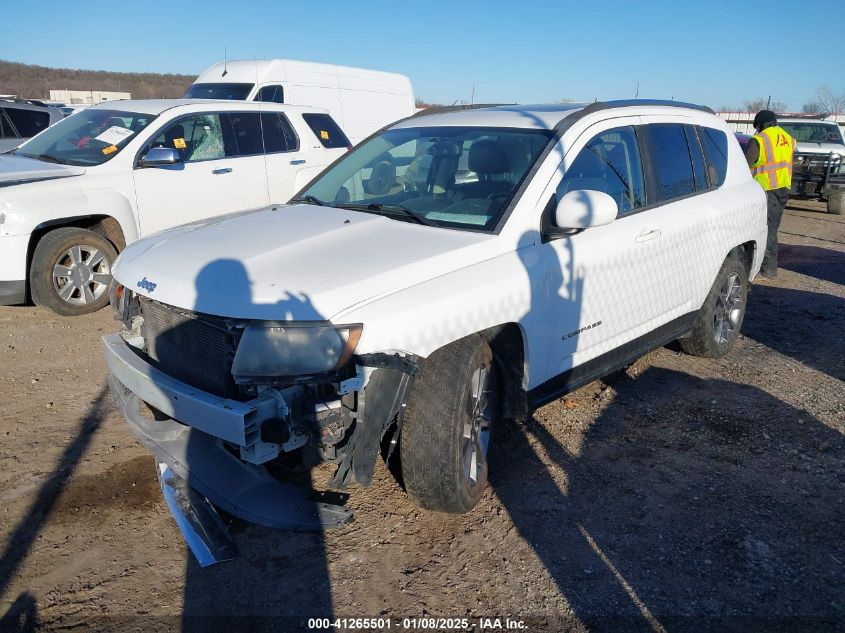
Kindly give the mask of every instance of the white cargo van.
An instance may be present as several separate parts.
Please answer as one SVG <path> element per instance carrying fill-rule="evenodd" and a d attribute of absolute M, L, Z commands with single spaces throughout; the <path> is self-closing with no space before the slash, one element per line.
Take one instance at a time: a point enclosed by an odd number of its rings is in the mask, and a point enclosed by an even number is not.
<path fill-rule="evenodd" d="M 222 62 L 215 64 L 201 73 L 185 94 L 185 98 L 200 98 L 261 101 L 315 106 L 327 109 L 355 145 L 371 134 L 385 126 L 415 113 L 415 100 L 409 78 L 399 74 L 335 65 L 279 59 L 269 60 L 246 60 Z"/>

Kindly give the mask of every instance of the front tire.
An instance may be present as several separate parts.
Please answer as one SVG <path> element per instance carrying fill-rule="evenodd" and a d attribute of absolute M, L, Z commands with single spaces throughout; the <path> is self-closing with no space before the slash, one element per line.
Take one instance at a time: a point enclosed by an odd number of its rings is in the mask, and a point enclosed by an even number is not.
<path fill-rule="evenodd" d="M 108 304 L 108 287 L 111 280 L 111 270 L 117 254 L 111 243 L 98 233 L 75 227 L 62 227 L 48 233 L 37 243 L 30 268 L 30 286 L 33 299 L 36 304 L 46 307 L 63 316 L 76 316 L 96 311 Z"/>
<path fill-rule="evenodd" d="M 680 347 L 686 353 L 700 357 L 719 358 L 725 356 L 732 348 L 739 334 L 745 312 L 747 300 L 748 274 L 744 264 L 733 254 L 726 258 L 703 305 L 699 311 L 695 327 L 689 335 L 679 340 Z"/>
<path fill-rule="evenodd" d="M 827 204 L 827 211 L 832 214 L 839 215 L 845 214 L 845 188 L 836 187 L 829 190 Z"/>
<path fill-rule="evenodd" d="M 487 483 L 488 468 L 487 455 L 491 435 L 500 415 L 499 378 L 491 349 L 480 335 L 472 335 L 438 350 L 427 358 L 420 374 L 415 380 L 405 413 L 401 433 L 401 460 L 403 481 L 410 497 L 423 508 L 450 513 L 466 513 L 479 502 Z"/>

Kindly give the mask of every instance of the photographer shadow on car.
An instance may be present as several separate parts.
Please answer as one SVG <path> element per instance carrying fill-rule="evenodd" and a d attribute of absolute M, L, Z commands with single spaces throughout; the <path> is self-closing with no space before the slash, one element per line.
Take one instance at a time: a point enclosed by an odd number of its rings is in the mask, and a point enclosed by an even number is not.
<path fill-rule="evenodd" d="M 236 518 L 218 506 L 230 532 L 236 537 L 237 555 L 223 564 L 201 567 L 195 557 L 189 554 L 186 563 L 182 628 L 193 631 L 250 630 L 297 630 L 305 628 L 304 613 L 318 617 L 331 617 L 332 604 L 323 530 L 295 531 L 288 529 L 270 529 Z M 196 278 L 195 312 L 205 314 L 248 314 L 256 318 L 272 320 L 325 320 L 306 295 L 290 295 L 283 301 L 259 306 L 253 303 L 251 282 L 244 266 L 234 259 L 218 259 L 205 266 Z M 322 496 L 311 484 L 311 474 L 305 469 L 290 473 L 283 490 L 276 489 L 266 467 L 245 465 L 263 477 L 253 490 L 244 489 L 227 497 L 235 502 L 244 499 L 247 512 L 265 513 L 268 518 L 279 517 L 278 509 L 267 506 L 290 492 L 291 521 L 319 515 Z M 208 484 L 208 436 L 192 428 L 186 451 L 189 471 L 202 472 L 202 482 L 188 474 L 187 485 L 202 491 Z M 177 340 L 181 338 L 180 328 L 192 327 L 187 323 L 176 326 L 162 335 L 164 339 Z M 201 361 L 195 357 L 188 360 L 196 365 Z"/>

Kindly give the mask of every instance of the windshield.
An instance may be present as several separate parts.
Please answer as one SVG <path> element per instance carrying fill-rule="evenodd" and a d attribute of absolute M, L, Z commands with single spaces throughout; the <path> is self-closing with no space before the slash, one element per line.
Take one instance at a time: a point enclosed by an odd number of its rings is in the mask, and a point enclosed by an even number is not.
<path fill-rule="evenodd" d="M 834 143 L 839 144 L 843 144 L 842 136 L 837 124 L 831 124 L 816 122 L 785 122 L 778 124 L 798 142 Z"/>
<path fill-rule="evenodd" d="M 118 154 L 130 141 L 139 132 L 155 119 L 155 115 L 103 109 L 86 109 L 56 123 L 20 146 L 13 154 L 38 159 L 42 161 L 81 166 L 97 165 L 106 162 Z"/>
<path fill-rule="evenodd" d="M 297 198 L 308 201 L 378 213 L 401 219 L 448 227 L 492 231 L 521 183 L 552 135 L 548 130 L 470 127 L 427 127 L 388 130 L 355 149 L 326 171 Z"/>
<path fill-rule="evenodd" d="M 196 98 L 226 100 L 245 100 L 255 84 L 247 83 L 203 83 L 190 86 L 183 98 Z"/>

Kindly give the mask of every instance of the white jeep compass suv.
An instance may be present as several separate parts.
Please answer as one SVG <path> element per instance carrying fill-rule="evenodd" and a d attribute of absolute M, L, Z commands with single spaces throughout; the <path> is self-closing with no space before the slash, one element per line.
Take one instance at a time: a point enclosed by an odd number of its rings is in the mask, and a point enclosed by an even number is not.
<path fill-rule="evenodd" d="M 707 108 L 673 102 L 623 101 L 587 105 L 509 106 L 416 115 L 381 131 L 331 165 L 287 204 L 200 222 L 163 232 L 130 245 L 116 262 L 113 304 L 127 329 L 103 339 L 113 393 L 132 429 L 155 454 L 163 472 L 232 514 L 269 526 L 298 528 L 342 522 L 350 511 L 294 486 L 299 471 L 324 461 L 337 465 L 328 487 L 342 488 L 351 480 L 367 485 L 380 452 L 399 469 L 406 492 L 425 509 L 463 513 L 477 505 L 487 480 L 490 433 L 504 419 L 518 417 L 675 339 L 690 353 L 717 358 L 732 349 L 742 323 L 749 280 L 758 273 L 766 240 L 766 201 L 727 125 Z"/>

